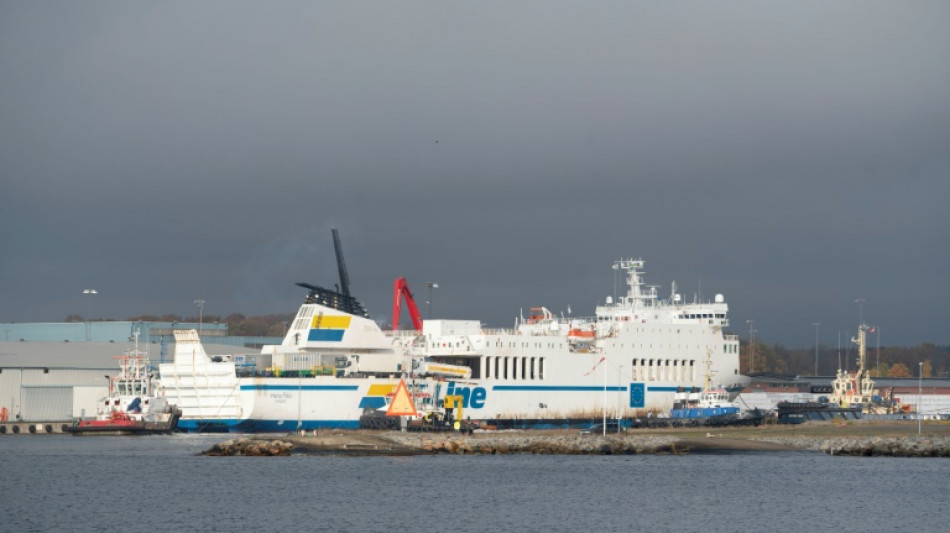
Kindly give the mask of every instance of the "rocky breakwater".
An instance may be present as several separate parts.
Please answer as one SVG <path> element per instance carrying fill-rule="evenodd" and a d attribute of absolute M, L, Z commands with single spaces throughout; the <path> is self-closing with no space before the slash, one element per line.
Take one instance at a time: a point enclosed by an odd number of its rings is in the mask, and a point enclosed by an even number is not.
<path fill-rule="evenodd" d="M 585 435 L 581 436 L 557 435 L 545 436 L 515 434 L 477 435 L 473 436 L 455 435 L 426 436 L 420 437 L 401 434 L 390 435 L 388 438 L 406 446 L 415 447 L 430 453 L 439 454 L 481 454 L 485 455 L 508 454 L 608 455 L 653 454 L 667 454 L 688 453 L 688 446 L 681 445 L 676 437 L 656 436 L 614 436 L 602 437 Z"/>
<path fill-rule="evenodd" d="M 833 455 L 862 456 L 924 457 L 950 457 L 950 437 L 870 437 L 866 438 L 835 438 L 822 441 L 818 448 L 821 452 Z"/>
<path fill-rule="evenodd" d="M 214 445 L 209 450 L 203 451 L 201 455 L 212 456 L 289 456 L 294 447 L 293 443 L 282 440 L 262 440 L 242 438 L 225 441 Z"/>

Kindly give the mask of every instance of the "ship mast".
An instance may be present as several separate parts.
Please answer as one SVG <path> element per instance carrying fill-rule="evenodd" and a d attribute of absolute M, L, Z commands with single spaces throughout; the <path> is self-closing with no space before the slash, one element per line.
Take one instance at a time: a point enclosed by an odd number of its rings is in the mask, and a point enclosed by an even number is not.
<path fill-rule="evenodd" d="M 873 401 L 875 383 L 870 377 L 870 373 L 867 369 L 867 333 L 870 327 L 862 322 L 858 327 L 858 337 L 852 338 L 852 342 L 858 345 L 858 370 L 852 374 L 839 368 L 835 379 L 832 383 L 833 387 L 832 401 L 843 407 L 847 407 L 860 404 L 865 412 L 869 411 Z"/>
<path fill-rule="evenodd" d="M 657 296 L 655 287 L 651 287 L 648 292 L 642 291 L 643 281 L 643 273 L 640 269 L 644 268 L 645 262 L 642 260 L 622 259 L 614 262 L 612 268 L 615 270 L 621 270 L 626 272 L 628 289 L 627 295 L 623 299 L 623 307 L 635 309 L 644 307 L 651 306 L 656 299 Z"/>

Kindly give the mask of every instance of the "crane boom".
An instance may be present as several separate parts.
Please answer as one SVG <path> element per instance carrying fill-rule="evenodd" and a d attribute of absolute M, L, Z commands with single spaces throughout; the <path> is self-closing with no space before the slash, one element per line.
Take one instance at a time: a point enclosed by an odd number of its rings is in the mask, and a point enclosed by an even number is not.
<path fill-rule="evenodd" d="M 422 330 L 423 321 L 410 290 L 406 278 L 402 277 L 395 280 L 393 302 L 393 312 L 392 331 L 398 330 L 401 311 L 401 297 L 405 297 L 407 308 L 415 330 Z"/>

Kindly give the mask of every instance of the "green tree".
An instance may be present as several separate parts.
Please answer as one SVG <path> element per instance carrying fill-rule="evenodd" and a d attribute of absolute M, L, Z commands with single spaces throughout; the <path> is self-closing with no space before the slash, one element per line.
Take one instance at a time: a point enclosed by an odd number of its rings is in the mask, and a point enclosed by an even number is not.
<path fill-rule="evenodd" d="M 887 376 L 890 377 L 911 377 L 911 374 L 907 366 L 903 363 L 896 363 L 890 367 Z"/>

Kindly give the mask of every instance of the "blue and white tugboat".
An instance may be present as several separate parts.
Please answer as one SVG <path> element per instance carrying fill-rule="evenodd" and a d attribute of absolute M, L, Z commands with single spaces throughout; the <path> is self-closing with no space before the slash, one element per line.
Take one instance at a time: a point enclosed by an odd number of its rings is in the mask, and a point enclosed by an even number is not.
<path fill-rule="evenodd" d="M 705 422 L 715 419 L 721 420 L 723 422 L 732 421 L 740 417 L 741 409 L 739 405 L 729 400 L 729 392 L 721 386 L 713 387 L 711 380 L 712 371 L 710 358 L 707 352 L 707 357 L 704 362 L 706 367 L 704 387 L 700 389 L 696 388 L 681 388 L 674 396 L 674 406 L 670 412 L 670 418 Z"/>

